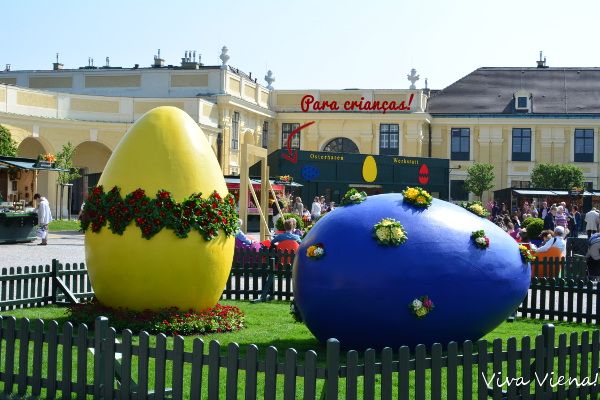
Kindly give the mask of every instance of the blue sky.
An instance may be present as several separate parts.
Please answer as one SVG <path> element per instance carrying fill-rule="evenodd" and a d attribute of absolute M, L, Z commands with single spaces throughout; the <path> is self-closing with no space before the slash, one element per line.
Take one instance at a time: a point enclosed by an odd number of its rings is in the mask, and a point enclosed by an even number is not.
<path fill-rule="evenodd" d="M 466 0 L 329 1 L 323 0 L 284 1 L 120 0 L 87 1 L 55 0 L 0 0 L 3 17 L 0 26 L 0 69 L 9 62 L 13 69 L 50 69 L 57 52 L 66 69 L 87 65 L 88 57 L 93 57 L 95 65 L 102 66 L 109 55 L 111 66 L 149 66 L 158 48 L 168 64 L 178 65 L 186 50 L 197 50 L 206 65 L 218 65 L 221 46 L 227 45 L 231 59 L 229 64 L 262 79 L 268 69 L 272 69 L 276 80 L 274 87 L 281 89 L 408 88 L 406 76 L 414 66 L 422 78 L 416 85 L 422 87 L 427 76 L 430 88 L 443 88 L 475 69 L 484 66 L 534 66 L 542 49 L 551 67 L 600 67 L 600 51 L 596 50 L 600 4 L 591 0 L 570 3 L 552 0 L 508 0 L 497 2 Z"/>

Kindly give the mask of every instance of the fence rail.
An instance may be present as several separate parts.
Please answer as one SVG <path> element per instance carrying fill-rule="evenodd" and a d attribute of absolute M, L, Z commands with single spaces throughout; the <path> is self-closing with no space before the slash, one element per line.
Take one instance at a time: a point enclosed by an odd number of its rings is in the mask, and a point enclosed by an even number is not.
<path fill-rule="evenodd" d="M 600 388 L 596 383 L 600 351 L 600 331 L 556 336 L 553 325 L 545 325 L 540 336 L 515 339 L 456 343 L 408 348 L 357 351 L 353 350 L 343 352 L 337 339 L 327 341 L 324 357 L 311 350 L 302 355 L 290 347 L 282 351 L 272 346 L 262 350 L 253 344 L 241 348 L 237 343 L 221 346 L 216 340 L 207 343 L 196 337 L 191 343 L 182 337 L 167 338 L 164 334 L 152 336 L 143 331 L 135 338 L 129 329 L 118 335 L 105 317 L 98 317 L 93 336 L 85 325 L 75 327 L 66 322 L 60 330 L 57 322 L 1 317 L 0 343 L 4 351 L 0 371 L 0 378 L 4 393 L 46 398 L 63 397 L 121 399 L 131 398 L 250 399 L 317 399 L 360 398 L 405 399 L 481 399 L 548 398 L 552 393 L 559 398 L 597 396 Z M 565 382 L 556 384 L 563 376 Z M 511 384 L 502 383 L 507 378 Z"/>
<path fill-rule="evenodd" d="M 597 315 L 597 304 L 599 300 L 600 290 L 599 286 L 588 279 L 585 267 L 585 259 L 581 257 L 564 259 L 549 259 L 532 265 L 533 269 L 542 275 L 551 277 L 533 278 L 529 292 L 518 309 L 518 315 L 529 318 L 567 321 L 590 324 L 600 324 L 600 319 Z M 52 265 L 0 269 L 0 310 L 30 307 L 92 299 L 94 294 L 84 263 L 64 264 L 53 259 Z M 244 300 L 293 300 L 292 268 L 294 254 L 269 250 L 256 251 L 236 251 L 231 272 L 222 296 L 223 299 Z M 565 279 L 556 276 L 570 277 Z"/>

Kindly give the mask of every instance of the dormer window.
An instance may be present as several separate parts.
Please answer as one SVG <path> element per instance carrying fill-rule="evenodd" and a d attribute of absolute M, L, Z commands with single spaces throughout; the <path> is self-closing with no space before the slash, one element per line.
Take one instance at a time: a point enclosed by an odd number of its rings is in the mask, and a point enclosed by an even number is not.
<path fill-rule="evenodd" d="M 531 112 L 531 97 L 532 99 L 531 93 L 522 90 L 518 90 L 514 95 L 515 103 L 515 111 L 520 112 Z"/>

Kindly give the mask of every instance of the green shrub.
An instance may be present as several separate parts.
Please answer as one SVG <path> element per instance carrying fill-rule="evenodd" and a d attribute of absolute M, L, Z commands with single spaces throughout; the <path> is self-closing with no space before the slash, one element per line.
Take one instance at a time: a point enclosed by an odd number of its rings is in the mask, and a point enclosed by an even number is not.
<path fill-rule="evenodd" d="M 293 213 L 284 213 L 282 218 L 278 218 L 277 223 L 276 229 L 282 231 L 280 230 L 284 230 L 284 221 L 288 219 L 292 218 L 296 220 L 296 228 L 303 231 L 304 225 L 302 218 L 298 215 Z"/>
<path fill-rule="evenodd" d="M 529 240 L 536 240 L 539 236 L 543 229 L 544 223 L 543 219 L 530 217 L 524 220 L 521 225 L 521 229 L 522 228 L 526 229 L 526 233 L 525 237 Z"/>

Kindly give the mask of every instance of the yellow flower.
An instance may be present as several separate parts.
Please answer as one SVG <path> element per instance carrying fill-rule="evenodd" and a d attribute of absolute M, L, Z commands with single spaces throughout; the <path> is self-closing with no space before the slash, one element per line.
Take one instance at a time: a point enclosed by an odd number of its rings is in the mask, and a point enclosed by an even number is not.
<path fill-rule="evenodd" d="M 403 230 L 399 227 L 393 227 L 392 230 L 392 234 L 394 238 L 399 239 L 403 238 L 405 236 Z"/>
<path fill-rule="evenodd" d="M 413 199 L 417 196 L 419 195 L 419 191 L 417 189 L 413 188 L 407 188 L 404 193 L 405 197 L 410 198 L 408 199 Z"/>
<path fill-rule="evenodd" d="M 390 238 L 390 234 L 389 229 L 381 227 L 377 229 L 376 234 L 376 235 L 380 241 L 385 241 L 389 239 Z"/>
<path fill-rule="evenodd" d="M 416 198 L 416 202 L 419 204 L 425 204 L 427 201 L 426 197 L 422 195 L 420 195 Z"/>
<path fill-rule="evenodd" d="M 314 254 L 315 246 L 310 246 L 307 250 L 308 256 L 310 257 L 314 256 Z"/>
<path fill-rule="evenodd" d="M 427 309 L 424 307 L 420 307 L 422 308 L 418 308 L 415 313 L 416 313 L 417 316 L 421 317 L 426 315 L 427 313 Z"/>
<path fill-rule="evenodd" d="M 385 219 L 381 221 L 381 226 L 388 226 L 392 224 L 392 221 L 389 219 Z"/>

